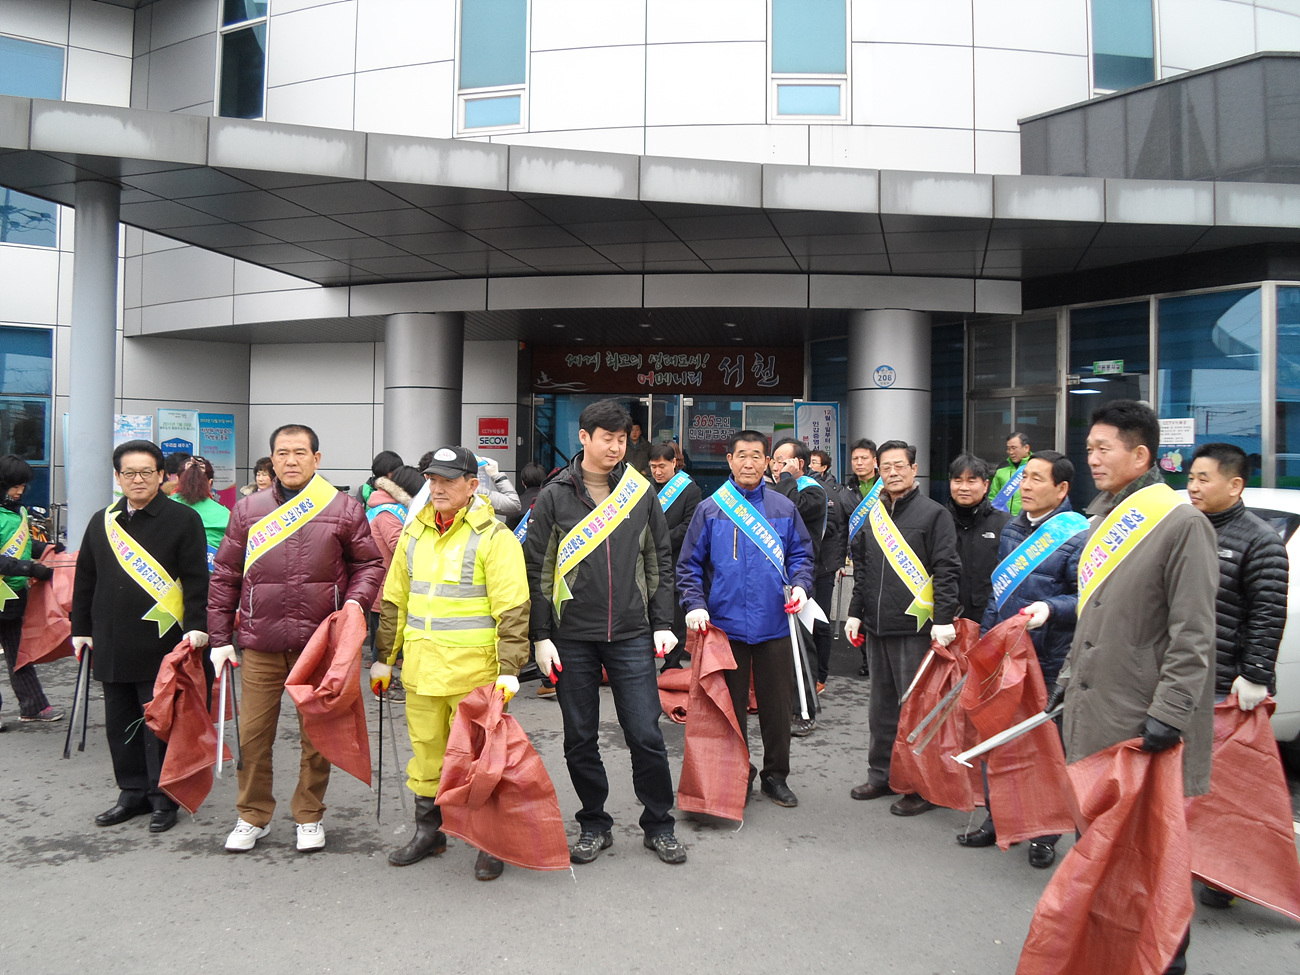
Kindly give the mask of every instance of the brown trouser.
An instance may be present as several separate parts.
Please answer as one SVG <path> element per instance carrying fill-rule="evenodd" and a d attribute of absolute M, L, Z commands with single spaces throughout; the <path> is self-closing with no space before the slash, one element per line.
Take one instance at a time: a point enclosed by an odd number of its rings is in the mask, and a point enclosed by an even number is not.
<path fill-rule="evenodd" d="M 272 753 L 286 680 L 301 652 L 282 653 L 247 650 L 242 654 L 241 675 L 240 738 L 243 765 L 238 774 L 239 789 L 237 803 L 239 817 L 254 826 L 262 827 L 270 823 L 276 803 L 272 793 L 273 781 Z M 330 764 L 313 746 L 306 735 L 299 714 L 299 729 L 301 741 L 301 761 L 299 779 L 291 801 L 292 817 L 297 824 L 320 822 L 326 807 L 323 802 L 330 775 Z"/>

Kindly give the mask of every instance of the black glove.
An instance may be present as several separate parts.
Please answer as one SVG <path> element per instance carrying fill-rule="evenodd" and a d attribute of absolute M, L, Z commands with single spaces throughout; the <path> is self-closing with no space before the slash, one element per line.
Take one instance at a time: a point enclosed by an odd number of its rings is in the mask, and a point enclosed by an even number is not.
<path fill-rule="evenodd" d="M 31 561 L 29 564 L 29 577 L 43 581 L 48 581 L 53 578 L 54 572 L 50 566 L 38 561 Z"/>
<path fill-rule="evenodd" d="M 1066 685 L 1055 684 L 1049 692 L 1047 702 L 1044 708 L 1044 712 L 1051 712 L 1063 702 L 1066 692 Z"/>
<path fill-rule="evenodd" d="M 1161 752 L 1176 745 L 1181 739 L 1181 731 L 1148 714 L 1143 734 L 1142 750 L 1149 752 Z"/>
<path fill-rule="evenodd" d="M 62 542 L 56 542 L 54 545 L 54 550 L 55 554 L 63 554 L 66 550 L 66 545 Z"/>

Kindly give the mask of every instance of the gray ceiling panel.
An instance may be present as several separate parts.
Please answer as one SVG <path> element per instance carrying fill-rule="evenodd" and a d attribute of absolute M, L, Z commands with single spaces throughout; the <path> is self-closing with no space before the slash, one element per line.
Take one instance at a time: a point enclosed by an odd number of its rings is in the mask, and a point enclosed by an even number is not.
<path fill-rule="evenodd" d="M 667 218 L 665 224 L 683 240 L 712 240 L 728 238 L 776 237 L 776 232 L 765 213 L 752 213 L 714 216 L 710 215 Z"/>
<path fill-rule="evenodd" d="M 163 197 L 180 200 L 187 198 L 239 192 L 248 192 L 257 188 L 251 184 L 221 171 L 202 167 L 169 171 L 124 177 L 126 183 Z"/>
<path fill-rule="evenodd" d="M 518 200 L 504 200 L 500 201 L 437 207 L 430 210 L 433 214 L 457 229 L 472 231 L 476 230 L 541 225 L 550 223 L 547 218 L 528 205 Z"/>
<path fill-rule="evenodd" d="M 328 240 L 360 237 L 367 236 L 363 232 L 347 226 L 323 216 L 308 216 L 269 220 L 246 221 L 247 227 L 283 241 L 299 241 Z"/>
<path fill-rule="evenodd" d="M 306 244 L 312 250 L 324 256 L 352 263 L 357 260 L 371 258 L 392 258 L 412 256 L 383 240 L 369 237 L 354 237 L 345 239 L 311 241 Z"/>
<path fill-rule="evenodd" d="M 120 219 L 124 223 L 152 230 L 164 234 L 181 228 L 225 223 L 220 217 L 177 203 L 166 201 L 123 204 L 120 213 Z"/>
<path fill-rule="evenodd" d="M 641 242 L 659 242 L 674 241 L 679 239 L 670 229 L 657 219 L 618 221 L 570 224 L 567 229 L 579 239 L 591 245 L 621 244 Z"/>
<path fill-rule="evenodd" d="M 539 224 L 535 225 L 519 225 L 507 227 L 477 229 L 474 235 L 493 247 L 510 251 L 551 247 L 561 248 L 575 246 L 580 243 L 575 237 L 562 228 L 551 224 Z"/>
<path fill-rule="evenodd" d="M 718 259 L 729 259 L 789 257 L 791 252 L 780 237 L 773 236 L 718 240 L 714 239 L 692 240 L 689 245 L 697 256 L 711 263 Z"/>
<path fill-rule="evenodd" d="M 626 267 L 638 265 L 646 261 L 685 260 L 694 260 L 695 254 L 686 244 L 672 239 L 671 241 L 655 241 L 639 243 L 627 243 L 598 245 L 595 249 L 607 259 Z"/>
<path fill-rule="evenodd" d="M 421 209 L 407 207 L 402 209 L 384 210 L 365 213 L 341 214 L 335 217 L 337 222 L 365 233 L 383 237 L 407 234 L 433 234 L 452 230 L 450 225 Z"/>
<path fill-rule="evenodd" d="M 343 214 L 390 210 L 401 202 L 381 187 L 358 181 L 285 188 L 273 190 L 276 195 L 321 214 Z"/>
<path fill-rule="evenodd" d="M 462 252 L 469 253 L 487 251 L 492 249 L 488 244 L 474 236 L 457 231 L 442 233 L 418 234 L 387 236 L 381 238 L 407 252 L 419 255 L 435 255 L 454 252 Z"/>
<path fill-rule="evenodd" d="M 186 205 L 236 223 L 247 221 L 313 216 L 313 212 L 271 194 L 255 191 L 250 192 L 191 198 L 185 201 Z"/>

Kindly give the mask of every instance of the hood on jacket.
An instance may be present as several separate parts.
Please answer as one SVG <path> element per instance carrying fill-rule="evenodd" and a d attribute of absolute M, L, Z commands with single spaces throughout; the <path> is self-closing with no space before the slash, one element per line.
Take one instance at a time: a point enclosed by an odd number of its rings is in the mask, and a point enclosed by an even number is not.
<path fill-rule="evenodd" d="M 375 507 L 381 504 L 392 502 L 409 507 L 412 497 L 398 485 L 387 477 L 382 476 L 375 479 L 374 489 L 371 493 L 367 503 L 369 507 Z M 387 498 L 380 500 L 378 494 L 387 494 Z"/>

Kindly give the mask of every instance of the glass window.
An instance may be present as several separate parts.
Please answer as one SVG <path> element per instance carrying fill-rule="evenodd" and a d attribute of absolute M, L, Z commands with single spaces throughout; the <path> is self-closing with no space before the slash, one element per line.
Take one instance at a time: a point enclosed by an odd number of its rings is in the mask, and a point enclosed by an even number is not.
<path fill-rule="evenodd" d="M 1261 294 L 1259 289 L 1216 292 L 1162 299 L 1158 303 L 1159 343 L 1159 417 L 1195 419 L 1195 443 L 1226 442 L 1237 444 L 1252 458 L 1252 468 L 1258 472 L 1261 447 L 1260 353 L 1261 337 Z M 1183 486 L 1190 457 L 1182 450 L 1180 458 L 1161 459 L 1168 479 L 1176 486 Z"/>
<path fill-rule="evenodd" d="M 251 0 L 224 0 L 220 46 L 221 64 L 217 111 L 220 116 L 233 118 L 258 119 L 264 115 L 267 43 L 267 21 L 268 3 Z"/>
<path fill-rule="evenodd" d="M 772 77 L 772 118 L 817 118 L 847 121 L 848 24 L 846 0 L 770 0 L 770 69 Z"/>
<path fill-rule="evenodd" d="M 1118 90 L 1132 87 L 1153 81 L 1155 77 L 1153 14 L 1151 0 L 1092 0 L 1093 54 L 1093 85 L 1098 90 Z"/>
<path fill-rule="evenodd" d="M 930 461 L 932 497 L 942 502 L 948 499 L 948 487 L 942 473 L 950 461 L 960 453 L 965 441 L 964 365 L 965 329 L 961 323 L 934 326 L 931 335 L 931 406 Z M 873 424 L 874 430 L 851 431 L 852 438 L 871 436 L 878 441 L 883 435 Z"/>
<path fill-rule="evenodd" d="M 526 112 L 524 95 L 527 80 L 528 30 L 528 0 L 461 0 L 458 49 L 459 128 L 461 132 L 523 127 Z M 493 97 L 481 97 L 489 91 Z"/>
<path fill-rule="evenodd" d="M 466 99 L 464 105 L 465 128 L 481 128 L 514 125 L 518 125 L 521 120 L 521 95 L 504 96 L 506 97 Z"/>
<path fill-rule="evenodd" d="M 1015 386 L 1044 385 L 1056 385 L 1058 381 L 1057 368 L 1057 323 L 1054 317 L 1049 319 L 1017 323 L 1015 331 Z"/>
<path fill-rule="evenodd" d="M 971 329 L 971 351 L 972 373 L 971 386 L 973 390 L 1010 387 L 1012 383 L 1012 328 L 1007 324 L 999 324 Z"/>
<path fill-rule="evenodd" d="M 57 205 L 20 192 L 5 188 L 0 190 L 0 242 L 53 247 L 57 245 Z"/>
<path fill-rule="evenodd" d="M 32 98 L 61 99 L 63 90 L 64 52 L 62 48 L 8 37 L 0 37 L 0 94 Z M 5 188 L 0 190 L 0 242 L 52 247 L 57 245 L 57 204 Z"/>
<path fill-rule="evenodd" d="M 25 504 L 43 506 L 49 504 L 49 474 L 51 397 L 53 377 L 52 334 L 50 330 L 37 328 L 0 327 L 0 454 L 14 454 L 28 461 L 34 468 L 34 478 L 24 498 Z"/>
<path fill-rule="evenodd" d="M 1276 401 L 1276 443 L 1278 472 L 1277 487 L 1300 488 L 1300 287 L 1277 287 L 1277 358 Z"/>

